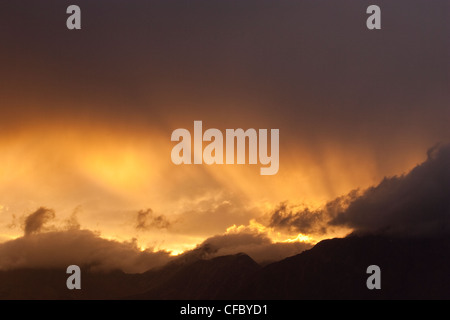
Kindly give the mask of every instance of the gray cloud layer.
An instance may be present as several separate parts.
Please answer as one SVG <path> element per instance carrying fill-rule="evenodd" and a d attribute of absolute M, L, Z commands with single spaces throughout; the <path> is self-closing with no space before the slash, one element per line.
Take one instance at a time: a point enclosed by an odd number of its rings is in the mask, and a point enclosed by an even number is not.
<path fill-rule="evenodd" d="M 67 3 L 50 1 L 4 2 L 0 16 L 8 31 L 0 31 L 0 40 L 6 44 L 0 54 L 6 76 L 1 80 L 0 93 L 15 106 L 1 111 L 6 114 L 0 121 L 5 125 L 23 122 L 24 117 L 47 120 L 49 116 L 68 115 L 72 118 L 95 118 L 95 126 L 104 121 L 126 123 L 133 127 L 142 122 L 156 127 L 178 118 L 184 126 L 200 115 L 214 127 L 253 126 L 259 117 L 270 120 L 271 127 L 283 130 L 285 139 L 311 141 L 315 143 L 332 138 L 345 142 L 368 143 L 378 152 L 396 150 L 421 143 L 420 139 L 429 136 L 427 141 L 449 136 L 447 121 L 449 115 L 448 76 L 448 20 L 443 13 L 448 11 L 448 1 L 435 0 L 431 7 L 428 0 L 377 1 L 382 9 L 383 30 L 371 33 L 365 26 L 367 1 L 336 2 L 280 1 L 193 1 L 188 7 L 182 2 L 158 0 L 152 1 L 99 1 L 80 0 L 76 3 L 82 8 L 84 28 L 78 32 L 68 33 L 65 24 Z"/>

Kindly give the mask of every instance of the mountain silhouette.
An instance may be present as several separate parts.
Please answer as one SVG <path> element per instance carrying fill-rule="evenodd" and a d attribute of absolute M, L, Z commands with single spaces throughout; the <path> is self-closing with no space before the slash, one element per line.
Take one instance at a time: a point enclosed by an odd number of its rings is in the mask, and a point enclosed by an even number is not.
<path fill-rule="evenodd" d="M 142 294 L 130 297 L 134 299 L 231 299 L 236 297 L 237 291 L 245 285 L 253 274 L 259 271 L 261 267 L 246 254 L 241 253 L 235 255 L 223 256 L 208 260 L 200 260 L 179 268 L 166 282 L 159 283 L 146 292 Z"/>
<path fill-rule="evenodd" d="M 122 271 L 102 272 L 87 271 L 86 267 L 82 269 L 82 290 L 67 290 L 66 285 L 67 274 L 62 269 L 27 269 L 4 271 L 0 272 L 0 299 L 182 299 L 361 299 L 450 299 L 450 237 L 432 238 L 398 238 L 383 236 L 354 236 L 323 240 L 310 249 L 299 254 L 262 267 L 244 253 L 207 259 L 189 257 L 176 260 L 161 268 L 147 271 L 141 274 L 126 274 Z M 381 270 L 381 289 L 368 290 L 366 280 L 370 275 L 366 271 L 369 265 L 378 265 Z"/>
<path fill-rule="evenodd" d="M 264 268 L 251 280 L 238 298 L 269 299 L 446 299 L 450 298 L 450 238 L 405 239 L 380 236 L 351 236 L 346 238 L 332 239 L 322 241 L 312 248 L 297 255 L 272 264 Z M 365 273 L 369 265 L 378 265 L 381 270 L 381 289 L 369 290 L 366 285 L 366 281 L 370 274 Z"/>

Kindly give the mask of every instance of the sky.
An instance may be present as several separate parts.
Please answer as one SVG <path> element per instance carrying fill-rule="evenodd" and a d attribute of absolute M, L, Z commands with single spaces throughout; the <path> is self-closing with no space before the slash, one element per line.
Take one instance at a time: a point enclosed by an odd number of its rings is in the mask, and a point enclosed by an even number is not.
<path fill-rule="evenodd" d="M 374 195 L 381 207 L 374 207 L 374 215 L 396 199 L 383 197 L 387 184 L 416 185 L 400 181 L 406 177 L 430 177 L 413 172 L 447 158 L 445 143 L 450 141 L 449 46 L 448 1 L 377 1 L 382 13 L 382 30 L 366 29 L 366 8 L 374 1 L 173 0 L 167 1 L 81 0 L 76 3 L 81 9 L 81 30 L 66 29 L 66 8 L 73 3 L 65 1 L 24 1 L 3 1 L 0 5 L 0 69 L 0 240 L 4 254 L 15 251 L 10 267 L 14 265 L 33 243 L 49 250 L 58 242 L 70 244 L 78 238 L 100 251 L 85 252 L 81 243 L 76 259 L 101 259 L 133 273 L 166 262 L 174 255 L 211 244 L 215 255 L 246 251 L 258 261 L 278 259 L 300 252 L 320 239 L 386 227 L 386 219 L 366 220 L 361 213 Z M 203 128 L 233 129 L 238 128 L 280 129 L 280 166 L 277 175 L 260 176 L 259 165 L 173 165 L 171 133 L 179 127 L 192 131 L 195 119 L 203 121 Z M 117 250 L 136 259 L 112 259 L 105 253 Z M 44 267 L 48 261 L 36 257 Z M 124 267 L 121 260 L 134 261 Z M 441 149 L 429 149 L 441 142 Z M 444 164 L 438 171 L 446 173 Z"/>

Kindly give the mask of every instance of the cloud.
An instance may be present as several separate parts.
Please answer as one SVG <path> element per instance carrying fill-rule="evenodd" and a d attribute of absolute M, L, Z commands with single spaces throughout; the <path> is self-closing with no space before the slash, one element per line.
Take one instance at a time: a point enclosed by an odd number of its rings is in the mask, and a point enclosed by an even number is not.
<path fill-rule="evenodd" d="M 5 270 L 21 268 L 65 268 L 72 264 L 98 271 L 103 271 L 119 269 L 129 273 L 139 273 L 155 267 L 161 266 L 168 262 L 171 258 L 166 251 L 154 252 L 150 250 L 140 251 L 137 246 L 135 241 L 121 242 L 104 239 L 92 231 L 71 229 L 71 230 L 35 233 L 0 244 L 0 270 Z"/>
<path fill-rule="evenodd" d="M 72 264 L 95 271 L 105 271 L 118 269 L 128 273 L 138 273 L 146 271 L 152 268 L 162 266 L 172 259 L 169 253 L 164 251 L 154 252 L 151 247 L 143 251 L 139 249 L 136 239 L 129 241 L 121 242 L 102 238 L 100 234 L 86 229 L 82 229 L 77 219 L 78 207 L 65 222 L 63 227 L 44 227 L 47 223 L 55 218 L 55 211 L 45 207 L 41 207 L 27 216 L 24 221 L 24 236 L 16 239 L 7 241 L 0 244 L 0 270 L 7 270 L 21 268 L 65 268 Z M 147 210 L 142 212 L 146 218 L 152 212 Z"/>
<path fill-rule="evenodd" d="M 312 244 L 303 242 L 274 242 L 263 232 L 258 232 L 249 228 L 239 229 L 236 229 L 241 231 L 228 232 L 224 234 L 211 237 L 204 241 L 194 249 L 186 253 L 185 256 L 188 259 L 193 257 L 203 259 L 208 259 L 220 256 L 231 255 L 239 253 L 244 253 L 248 255 L 258 263 L 263 264 L 283 259 L 297 254 L 312 247 Z"/>
<path fill-rule="evenodd" d="M 246 224 L 251 220 L 261 215 L 261 210 L 239 195 L 227 192 L 209 192 L 196 199 L 192 203 L 184 204 L 184 210 L 172 220 L 172 231 L 179 233 L 205 237 L 209 237 L 215 234 L 220 234 L 231 225 L 242 225 Z"/>
<path fill-rule="evenodd" d="M 170 223 L 166 217 L 162 215 L 155 216 L 152 209 L 148 208 L 148 209 L 138 211 L 137 216 L 137 218 L 136 229 L 141 230 L 148 230 L 153 228 L 160 229 L 167 229 L 170 225 Z"/>
<path fill-rule="evenodd" d="M 311 209 L 307 207 L 300 207 L 289 204 L 285 202 L 280 204 L 271 215 L 268 226 L 279 229 L 284 229 L 290 232 L 299 232 L 305 234 L 315 234 L 322 235 L 328 232 L 330 227 L 328 222 L 340 212 L 344 211 L 352 201 L 356 199 L 360 193 L 359 190 L 354 190 L 344 196 L 342 196 L 326 203 L 324 207 L 316 209 Z"/>
<path fill-rule="evenodd" d="M 243 226 L 230 228 L 227 233 L 210 237 L 193 249 L 176 258 L 165 251 L 154 252 L 151 248 L 144 251 L 139 250 L 136 239 L 126 242 L 103 239 L 100 234 L 89 230 L 81 229 L 76 217 L 76 211 L 66 222 L 65 229 L 49 229 L 43 228 L 44 224 L 54 218 L 55 214 L 53 210 L 41 207 L 26 218 L 27 224 L 26 232 L 24 236 L 0 244 L 0 270 L 6 270 L 22 268 L 65 268 L 72 264 L 78 265 L 83 268 L 95 271 L 105 271 L 118 269 L 128 273 L 140 273 L 156 267 L 160 267 L 175 259 L 206 259 L 243 252 L 247 254 L 257 262 L 262 264 L 279 260 L 299 253 L 310 248 L 311 244 L 302 242 L 282 243 L 274 243 L 265 231 L 260 231 L 250 226 Z M 148 228 L 159 221 L 158 217 L 153 217 L 152 210 L 140 210 L 137 215 L 139 228 L 144 229 Z"/>
<path fill-rule="evenodd" d="M 335 227 L 351 228 L 356 233 L 384 234 L 406 236 L 450 234 L 450 144 L 429 149 L 427 160 L 413 169 L 407 174 L 385 178 L 377 185 L 362 191 L 355 190 L 326 204 L 323 208 L 315 210 L 297 207 L 283 203 L 272 213 L 266 226 L 259 224 L 229 228 L 226 233 L 209 237 L 194 249 L 183 254 L 178 259 L 198 258 L 205 259 L 242 252 L 247 254 L 259 263 L 274 261 L 297 254 L 311 247 L 313 244 L 302 242 L 274 242 L 274 232 L 279 229 L 307 234 L 320 233 L 325 234 Z M 80 229 L 74 213 L 67 222 L 67 229 L 50 231 L 44 226 L 56 216 L 53 210 L 42 207 L 26 217 L 23 237 L 0 244 L 0 270 L 19 268 L 39 268 L 65 267 L 71 264 L 76 264 L 98 270 L 120 269 L 126 272 L 140 272 L 166 264 L 174 258 L 164 251 L 154 252 L 150 250 L 140 251 L 135 241 L 121 242 L 104 239 L 92 231 Z M 136 229 L 163 228 L 170 225 L 163 216 L 155 216 L 150 208 L 137 212 Z"/>
<path fill-rule="evenodd" d="M 201 243 L 193 250 L 188 251 L 180 257 L 175 258 L 165 251 L 154 252 L 152 248 L 143 251 L 139 249 L 136 238 L 130 241 L 121 242 L 102 238 L 100 234 L 86 229 L 82 229 L 76 217 L 78 209 L 74 211 L 70 217 L 60 226 L 44 227 L 49 222 L 56 217 L 53 209 L 41 207 L 25 218 L 24 229 L 24 236 L 0 244 L 0 270 L 6 270 L 22 268 L 65 268 L 69 265 L 74 264 L 89 270 L 105 271 L 118 269 L 128 273 L 140 273 L 156 267 L 160 267 L 175 259 L 207 259 L 244 252 L 250 256 L 259 263 L 266 263 L 279 260 L 299 253 L 311 247 L 311 244 L 299 242 L 274 243 L 271 239 L 267 229 L 257 223 L 248 225 L 234 226 L 229 228 L 226 233 L 210 237 Z M 152 228 L 167 228 L 170 224 L 163 215 L 155 215 L 151 209 L 137 211 L 136 219 L 136 230 L 148 230 Z"/>
<path fill-rule="evenodd" d="M 77 215 L 79 208 L 76 208 L 69 218 L 65 220 L 65 229 L 70 230 L 79 230 L 81 227 L 80 223 L 78 222 Z"/>
<path fill-rule="evenodd" d="M 324 207 L 317 209 L 301 208 L 297 210 L 295 206 L 283 203 L 271 214 L 268 225 L 270 227 L 309 234 L 326 234 L 336 227 L 344 227 L 353 229 L 355 233 L 363 234 L 370 233 L 381 233 L 407 236 L 418 235 L 435 235 L 446 234 L 450 232 L 450 145 L 432 147 L 428 152 L 427 160 L 413 169 L 408 173 L 400 176 L 386 177 L 377 185 L 362 191 L 356 190 L 327 203 Z"/>
<path fill-rule="evenodd" d="M 27 236 L 33 233 L 37 233 L 40 232 L 46 222 L 55 218 L 55 213 L 52 209 L 44 208 L 46 207 L 41 207 L 37 209 L 37 210 L 26 217 L 24 225 L 24 232 L 25 236 Z"/>
<path fill-rule="evenodd" d="M 351 227 L 360 233 L 382 233 L 402 235 L 435 235 L 448 234 L 450 229 L 450 144 L 429 149 L 427 161 L 417 166 L 406 175 L 385 178 L 379 185 L 369 188 L 349 205 L 347 209 L 339 213 L 330 221 L 329 225 L 343 225 Z"/>

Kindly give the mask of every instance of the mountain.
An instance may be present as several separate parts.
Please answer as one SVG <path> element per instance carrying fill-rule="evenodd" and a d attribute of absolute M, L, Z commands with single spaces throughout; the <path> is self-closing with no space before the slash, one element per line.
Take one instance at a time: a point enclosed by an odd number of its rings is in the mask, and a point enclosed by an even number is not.
<path fill-rule="evenodd" d="M 0 299 L 450 299 L 450 238 L 396 238 L 384 236 L 351 236 L 344 238 L 323 240 L 312 248 L 297 255 L 262 267 L 245 254 L 228 255 L 206 260 L 199 257 L 184 257 L 156 270 L 150 270 L 141 274 L 126 274 L 120 271 L 115 271 L 106 273 L 82 271 L 82 290 L 67 290 L 65 283 L 68 275 L 62 270 L 51 270 L 33 269 L 4 271 L 0 272 Z M 381 270 L 381 290 L 369 290 L 366 286 L 366 281 L 369 276 L 366 272 L 368 265 L 378 265 Z"/>
<path fill-rule="evenodd" d="M 346 238 L 323 240 L 311 249 L 300 254 L 269 265 L 261 270 L 254 278 L 250 280 L 246 288 L 242 290 L 240 298 L 267 299 L 450 299 L 450 238 L 415 238 L 411 239 L 386 237 L 382 236 L 351 236 Z M 369 265 L 378 265 L 381 270 L 381 289 L 369 290 L 366 285 L 366 281 L 369 276 L 366 272 Z"/>
<path fill-rule="evenodd" d="M 242 253 L 235 255 L 223 256 L 208 260 L 199 260 L 180 268 L 166 281 L 153 285 L 151 289 L 144 293 L 139 295 L 132 296 L 131 299 L 232 299 L 238 294 L 238 290 L 244 286 L 253 275 L 259 271 L 261 267 L 247 255 Z"/>

